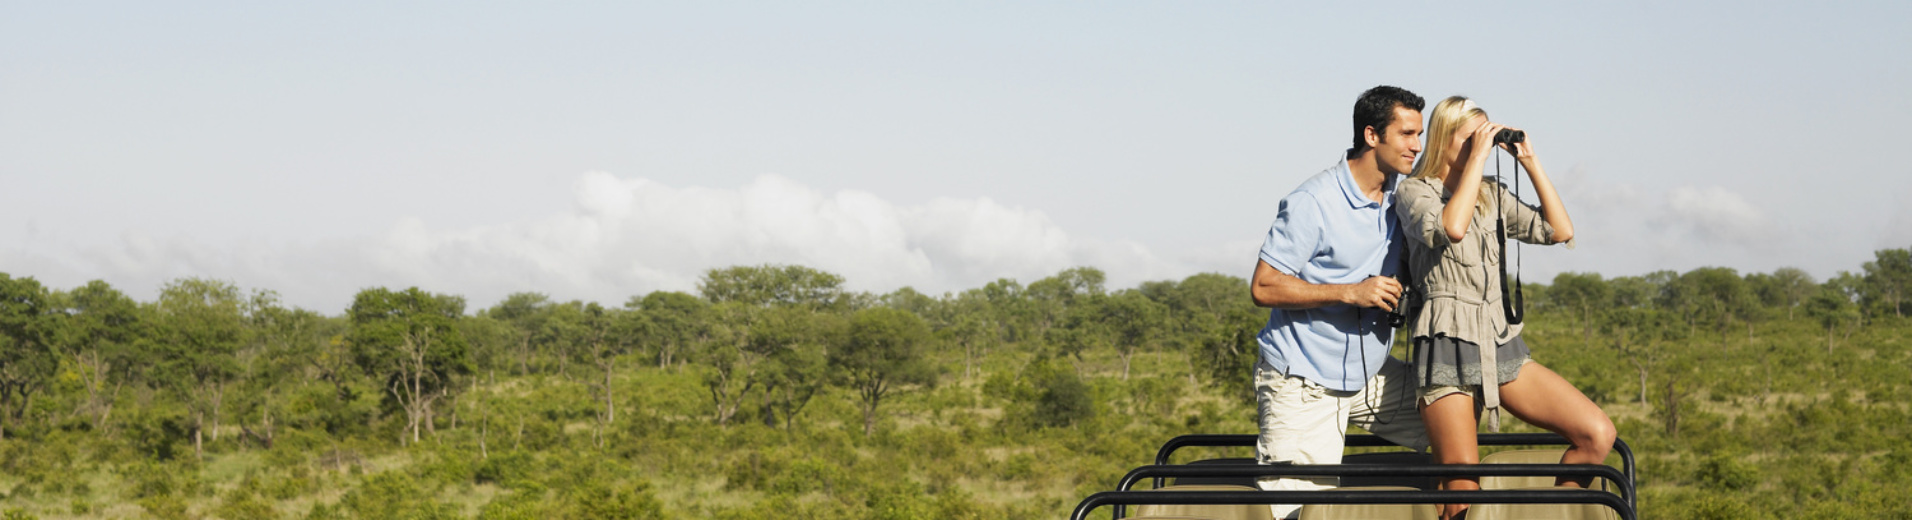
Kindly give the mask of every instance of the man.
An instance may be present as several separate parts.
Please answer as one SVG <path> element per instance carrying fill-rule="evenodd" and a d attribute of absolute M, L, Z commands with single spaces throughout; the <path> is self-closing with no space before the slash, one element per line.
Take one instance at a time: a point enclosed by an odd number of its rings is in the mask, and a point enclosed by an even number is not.
<path fill-rule="evenodd" d="M 1420 450 L 1427 446 L 1426 432 L 1413 402 L 1411 374 L 1406 365 L 1388 354 L 1394 334 L 1387 315 L 1401 302 L 1402 284 L 1394 279 L 1401 264 L 1397 218 L 1391 208 L 1394 188 L 1401 177 L 1410 173 L 1421 146 L 1423 99 L 1404 89 L 1381 85 L 1363 93 L 1354 107 L 1353 144 L 1342 161 L 1307 180 L 1280 202 L 1278 213 L 1261 250 L 1251 290 L 1256 305 L 1274 308 L 1258 338 L 1260 351 L 1254 377 L 1260 428 L 1256 454 L 1260 463 L 1340 464 L 1348 424 L 1352 423 L 1401 445 Z M 1335 486 L 1337 478 L 1260 480 L 1263 490 L 1316 490 Z M 1275 505 L 1275 518 L 1295 518 L 1298 505 Z"/>

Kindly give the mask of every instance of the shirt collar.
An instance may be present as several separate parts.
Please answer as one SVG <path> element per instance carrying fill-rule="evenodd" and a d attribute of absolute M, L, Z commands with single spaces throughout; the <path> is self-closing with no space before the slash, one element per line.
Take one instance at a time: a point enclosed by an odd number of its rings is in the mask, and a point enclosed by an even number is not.
<path fill-rule="evenodd" d="M 1368 199 L 1352 177 L 1352 172 L 1345 157 L 1336 167 L 1336 177 L 1339 185 L 1347 201 L 1351 207 L 1358 208 L 1378 206 L 1386 206 L 1385 201 L 1376 201 Z M 1383 187 L 1383 199 L 1388 198 L 1392 193 L 1396 183 L 1395 176 L 1386 176 Z"/>

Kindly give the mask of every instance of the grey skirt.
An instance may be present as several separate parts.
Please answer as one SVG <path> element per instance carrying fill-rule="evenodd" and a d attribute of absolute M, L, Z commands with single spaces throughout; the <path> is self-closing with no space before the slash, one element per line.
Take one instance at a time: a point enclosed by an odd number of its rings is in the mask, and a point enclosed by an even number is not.
<path fill-rule="evenodd" d="M 1440 386 L 1482 385 L 1479 348 L 1473 343 L 1444 336 L 1429 337 L 1414 337 L 1413 367 L 1419 387 Z M 1503 384 L 1516 379 L 1522 366 L 1531 355 L 1529 348 L 1518 335 L 1509 341 L 1498 346 L 1496 350 L 1497 366 L 1497 382 Z"/>

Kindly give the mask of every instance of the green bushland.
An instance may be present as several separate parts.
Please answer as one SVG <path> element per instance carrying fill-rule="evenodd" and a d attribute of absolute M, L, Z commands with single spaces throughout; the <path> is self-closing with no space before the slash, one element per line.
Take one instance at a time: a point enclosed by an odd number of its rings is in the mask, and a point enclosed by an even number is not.
<path fill-rule="evenodd" d="M 1241 278 L 1210 274 L 1110 291 L 1095 268 L 1074 268 L 1025 285 L 1009 279 L 938 297 L 906 289 L 879 295 L 845 292 L 837 275 L 795 266 L 741 266 L 707 272 L 698 294 L 652 293 L 614 307 L 521 293 L 476 311 L 455 295 L 370 288 L 338 315 L 284 307 L 270 291 L 245 291 L 224 282 L 188 278 L 167 285 L 155 302 L 135 302 L 100 281 L 60 291 L 26 277 L 0 275 L 0 519 L 43 518 L 1054 518 L 1151 458 L 1160 442 L 1179 434 L 1253 432 L 1253 409 L 1246 378 L 1265 311 L 1248 303 Z M 1572 381 L 1607 411 L 1638 454 L 1643 511 L 1648 518 L 1887 518 L 1912 516 L 1912 370 L 1912 255 L 1884 250 L 1856 272 L 1817 282 L 1796 269 L 1744 274 L 1718 268 L 1617 277 L 1571 272 L 1526 288 L 1534 357 Z M 1188 449 L 1177 460 L 1249 455 L 1244 449 Z"/>

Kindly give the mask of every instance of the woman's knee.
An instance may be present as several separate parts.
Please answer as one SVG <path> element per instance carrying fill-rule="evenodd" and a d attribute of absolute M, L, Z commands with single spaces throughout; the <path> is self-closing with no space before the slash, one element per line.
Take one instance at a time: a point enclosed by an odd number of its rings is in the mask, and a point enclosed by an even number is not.
<path fill-rule="evenodd" d="M 1609 417 L 1602 413 L 1583 422 L 1581 426 L 1569 434 L 1570 441 L 1576 446 L 1591 450 L 1603 455 L 1610 451 L 1617 437 L 1617 430 Z"/>
<path fill-rule="evenodd" d="M 1434 450 L 1432 454 L 1434 462 L 1440 464 L 1480 464 L 1480 459 L 1479 450 L 1478 448 L 1471 450 Z"/>

